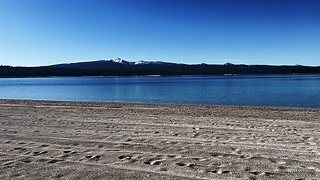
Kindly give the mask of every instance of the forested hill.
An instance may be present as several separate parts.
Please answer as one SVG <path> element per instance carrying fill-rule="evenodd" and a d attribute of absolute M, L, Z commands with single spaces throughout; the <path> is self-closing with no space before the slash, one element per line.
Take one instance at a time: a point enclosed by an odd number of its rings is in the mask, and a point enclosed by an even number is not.
<path fill-rule="evenodd" d="M 121 76 L 144 75 L 215 75 L 238 74 L 320 74 L 320 66 L 302 66 L 298 65 L 290 66 L 255 65 L 237 65 L 229 63 L 222 65 L 196 64 L 196 65 L 172 63 L 156 61 L 157 62 L 147 61 L 130 62 L 119 59 L 114 60 L 105 60 L 89 62 L 85 62 L 53 65 L 49 66 L 33 67 L 22 67 L 0 66 L 0 77 L 36 77 L 59 76 Z"/>

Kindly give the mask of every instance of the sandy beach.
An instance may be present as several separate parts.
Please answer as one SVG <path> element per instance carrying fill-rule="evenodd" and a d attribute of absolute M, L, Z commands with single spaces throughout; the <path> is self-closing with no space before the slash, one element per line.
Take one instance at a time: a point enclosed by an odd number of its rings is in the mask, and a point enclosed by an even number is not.
<path fill-rule="evenodd" d="M 190 105 L 166 105 L 123 103 L 101 103 L 0 100 L 0 179 L 134 179 L 258 179 L 320 179 L 320 109 L 273 108 Z"/>

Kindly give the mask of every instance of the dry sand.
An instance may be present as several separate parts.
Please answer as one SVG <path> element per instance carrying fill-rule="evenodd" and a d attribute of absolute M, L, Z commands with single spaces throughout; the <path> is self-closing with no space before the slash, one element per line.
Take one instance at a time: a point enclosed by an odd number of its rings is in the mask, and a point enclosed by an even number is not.
<path fill-rule="evenodd" d="M 320 179 L 320 109 L 299 109 L 244 107 L 202 106 L 182 105 L 156 105 L 121 103 L 94 103 L 0 100 L 0 179 L 141 179 L 294 179 Z"/>

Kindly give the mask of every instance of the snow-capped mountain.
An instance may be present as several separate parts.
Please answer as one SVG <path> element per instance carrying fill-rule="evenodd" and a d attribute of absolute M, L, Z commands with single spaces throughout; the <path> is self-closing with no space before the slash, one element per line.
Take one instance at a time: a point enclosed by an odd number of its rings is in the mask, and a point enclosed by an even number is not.
<path fill-rule="evenodd" d="M 133 64 L 135 63 L 124 60 L 120 58 L 115 58 L 117 59 L 111 59 L 110 61 L 115 63 L 124 64 Z"/>
<path fill-rule="evenodd" d="M 116 63 L 130 65 L 135 65 L 150 64 L 167 64 L 167 62 L 157 61 L 146 61 L 142 60 L 136 61 L 127 61 L 120 58 L 115 58 L 117 59 L 112 59 L 109 61 Z"/>
<path fill-rule="evenodd" d="M 171 63 L 159 61 L 146 61 L 142 60 L 138 61 L 127 61 L 123 59 L 119 58 L 114 58 L 116 59 L 106 60 L 90 61 L 84 62 L 70 63 L 53 65 L 48 67 L 70 68 L 78 69 L 97 70 L 102 70 L 113 68 L 139 68 L 140 66 L 144 66 L 143 68 L 145 68 L 145 66 L 154 65 L 160 66 L 163 65 L 165 66 L 170 65 L 176 65 L 176 63 Z"/>
<path fill-rule="evenodd" d="M 147 61 L 142 60 L 134 62 L 135 65 L 148 64 L 167 64 L 167 62 L 157 61 Z"/>

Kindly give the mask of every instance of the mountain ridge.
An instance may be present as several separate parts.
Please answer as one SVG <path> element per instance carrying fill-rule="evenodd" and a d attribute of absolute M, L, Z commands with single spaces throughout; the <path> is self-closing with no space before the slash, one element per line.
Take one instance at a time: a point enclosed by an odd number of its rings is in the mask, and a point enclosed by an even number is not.
<path fill-rule="evenodd" d="M 37 77 L 60 76 L 124 76 L 147 75 L 215 75 L 250 74 L 320 74 L 320 66 L 285 65 L 257 65 L 235 64 L 230 63 L 222 64 L 187 64 L 158 61 L 147 61 L 143 60 L 137 61 L 127 61 L 117 57 L 116 59 L 69 63 L 50 65 L 46 66 L 26 67 L 0 66 L 0 77 Z"/>
<path fill-rule="evenodd" d="M 116 58 L 116 59 L 105 60 L 87 61 L 78 62 L 70 63 L 66 63 L 50 65 L 48 66 L 66 66 L 82 64 L 87 64 L 98 63 L 102 64 L 103 63 L 108 64 L 113 63 L 127 65 L 134 65 L 151 64 L 179 64 L 181 63 L 176 63 L 160 61 L 148 61 L 144 60 L 134 61 L 128 61 L 120 58 Z M 48 67 L 46 66 L 40 66 L 43 67 Z"/>

